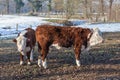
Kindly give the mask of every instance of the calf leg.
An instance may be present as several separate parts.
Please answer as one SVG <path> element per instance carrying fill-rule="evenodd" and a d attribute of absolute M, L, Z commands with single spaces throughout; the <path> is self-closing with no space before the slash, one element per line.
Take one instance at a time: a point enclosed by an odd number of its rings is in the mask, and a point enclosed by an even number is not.
<path fill-rule="evenodd" d="M 21 53 L 20 55 L 20 65 L 23 65 L 23 57 L 24 57 Z"/>
<path fill-rule="evenodd" d="M 41 67 L 42 63 L 41 56 L 39 54 L 38 59 L 38 66 Z"/>
<path fill-rule="evenodd" d="M 41 56 L 38 57 L 38 65 L 40 68 L 42 63 L 42 65 L 46 70 L 47 66 L 47 59 L 46 58 L 48 53 L 49 47 L 50 46 L 46 44 L 48 43 L 45 43 L 41 46 L 38 42 L 38 49 L 41 55 Z M 46 40 L 46 42 L 47 42 L 47 41 Z"/>
<path fill-rule="evenodd" d="M 31 51 L 30 51 L 28 52 L 27 53 L 27 64 L 30 65 L 31 64 L 30 57 Z"/>
<path fill-rule="evenodd" d="M 48 49 L 42 49 L 41 53 L 42 65 L 46 70 L 47 67 L 47 61 L 46 56 L 47 58 Z"/>
<path fill-rule="evenodd" d="M 79 68 L 80 65 L 80 55 L 81 51 L 80 48 L 76 47 L 75 49 L 75 53 L 76 63 Z"/>
<path fill-rule="evenodd" d="M 32 49 L 30 55 L 30 61 L 33 61 L 33 55 L 34 49 Z"/>
<path fill-rule="evenodd" d="M 41 67 L 42 63 L 41 56 L 39 53 L 38 60 L 38 66 Z M 41 53 L 41 47 L 38 41 L 37 45 L 38 43 L 38 52 Z"/>

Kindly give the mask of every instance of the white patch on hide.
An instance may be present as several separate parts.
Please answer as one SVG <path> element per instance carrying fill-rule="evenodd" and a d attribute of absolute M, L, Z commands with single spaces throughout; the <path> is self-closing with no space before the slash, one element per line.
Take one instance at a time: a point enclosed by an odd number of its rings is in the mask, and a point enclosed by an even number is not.
<path fill-rule="evenodd" d="M 33 50 L 32 48 L 30 55 L 30 61 L 33 61 Z"/>
<path fill-rule="evenodd" d="M 43 62 L 42 60 L 42 65 L 46 70 L 47 66 L 47 61 L 46 58 Z"/>
<path fill-rule="evenodd" d="M 76 63 L 79 68 L 80 65 L 80 60 L 77 60 L 76 58 Z"/>
<path fill-rule="evenodd" d="M 31 65 L 31 62 L 27 62 L 28 65 Z"/>
<path fill-rule="evenodd" d="M 26 47 L 26 40 L 28 39 L 23 36 L 27 33 L 26 29 L 24 32 L 23 30 L 17 38 L 16 37 L 17 43 L 17 45 L 18 51 L 22 53 L 22 55 L 24 55 Z"/>
<path fill-rule="evenodd" d="M 102 34 L 98 28 L 94 28 L 96 29 L 93 29 L 93 33 L 91 37 L 89 42 L 90 46 L 94 46 L 95 45 L 103 42 Z"/>
<path fill-rule="evenodd" d="M 23 65 L 23 61 L 20 61 L 20 65 Z"/>
<path fill-rule="evenodd" d="M 53 44 L 51 45 L 57 48 L 55 49 L 61 49 L 61 47 L 57 44 Z"/>
<path fill-rule="evenodd" d="M 91 34 L 90 32 L 87 37 L 87 39 L 89 39 Z"/>
<path fill-rule="evenodd" d="M 17 44 L 18 50 L 19 52 L 24 51 L 24 50 L 26 46 L 26 38 L 22 36 L 20 36 L 15 40 L 17 40 Z"/>
<path fill-rule="evenodd" d="M 41 59 L 38 59 L 38 66 L 41 67 L 42 61 Z"/>

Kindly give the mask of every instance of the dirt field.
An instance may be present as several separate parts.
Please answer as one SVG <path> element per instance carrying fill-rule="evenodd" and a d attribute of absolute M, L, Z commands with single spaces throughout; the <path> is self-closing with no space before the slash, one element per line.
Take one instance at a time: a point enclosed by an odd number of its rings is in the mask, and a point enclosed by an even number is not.
<path fill-rule="evenodd" d="M 105 42 L 99 45 L 93 47 L 89 52 L 89 54 L 87 53 L 82 53 L 81 56 L 81 63 L 82 63 L 81 67 L 77 67 L 75 63 L 74 54 L 73 50 L 71 48 L 67 49 L 63 48 L 64 49 L 58 50 L 56 49 L 51 47 L 49 52 L 48 59 L 48 65 L 49 65 L 48 69 L 39 68 L 37 65 L 37 54 L 38 56 L 37 48 L 37 46 L 35 50 L 34 61 L 30 66 L 25 64 L 22 66 L 19 65 L 19 52 L 17 52 L 16 46 L 12 41 L 11 39 L 7 40 L 0 40 L 0 80 L 120 80 L 120 32 L 115 32 L 117 33 L 104 33 Z"/>

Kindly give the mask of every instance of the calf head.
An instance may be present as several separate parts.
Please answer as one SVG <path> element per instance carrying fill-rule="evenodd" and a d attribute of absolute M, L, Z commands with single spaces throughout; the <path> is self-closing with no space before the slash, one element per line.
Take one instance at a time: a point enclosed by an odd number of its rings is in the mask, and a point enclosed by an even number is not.
<path fill-rule="evenodd" d="M 95 29 L 92 29 L 92 33 L 91 37 L 89 41 L 90 46 L 94 46 L 95 45 L 103 42 L 102 32 L 97 28 L 93 28 Z"/>
<path fill-rule="evenodd" d="M 20 34 L 17 38 L 12 41 L 15 42 L 17 46 L 19 53 L 20 51 L 22 55 L 25 55 L 26 49 L 26 45 L 28 41 L 31 41 L 29 39 L 24 36 L 27 31 L 25 31 L 21 33 Z"/>

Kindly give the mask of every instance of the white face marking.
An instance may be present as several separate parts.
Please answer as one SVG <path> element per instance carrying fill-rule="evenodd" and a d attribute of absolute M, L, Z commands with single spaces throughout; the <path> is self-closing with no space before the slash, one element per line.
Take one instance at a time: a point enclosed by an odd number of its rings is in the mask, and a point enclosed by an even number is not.
<path fill-rule="evenodd" d="M 89 42 L 90 46 L 93 46 L 102 42 L 103 41 L 102 34 L 98 28 L 94 28 L 96 29 L 93 29 L 93 33 L 91 37 Z"/>
<path fill-rule="evenodd" d="M 42 65 L 46 70 L 47 66 L 47 61 L 46 58 L 43 62 L 42 60 Z"/>
<path fill-rule="evenodd" d="M 23 52 L 26 46 L 26 38 L 24 36 L 20 36 L 15 40 L 17 40 L 17 44 L 18 50 L 19 52 Z"/>
<path fill-rule="evenodd" d="M 80 65 L 80 60 L 77 60 L 76 58 L 76 63 L 79 68 Z"/>
<path fill-rule="evenodd" d="M 91 33 L 89 33 L 87 37 L 88 38 L 90 38 Z"/>
<path fill-rule="evenodd" d="M 16 38 L 17 42 L 17 45 L 18 51 L 22 53 L 22 55 L 25 55 L 25 51 L 29 49 L 27 48 L 26 50 L 26 42 L 27 38 L 24 37 L 24 36 L 27 31 L 22 31 L 24 32 L 21 32 L 19 36 Z"/>
<path fill-rule="evenodd" d="M 51 45 L 57 48 L 55 49 L 61 49 L 61 47 L 57 44 L 53 44 Z"/>

